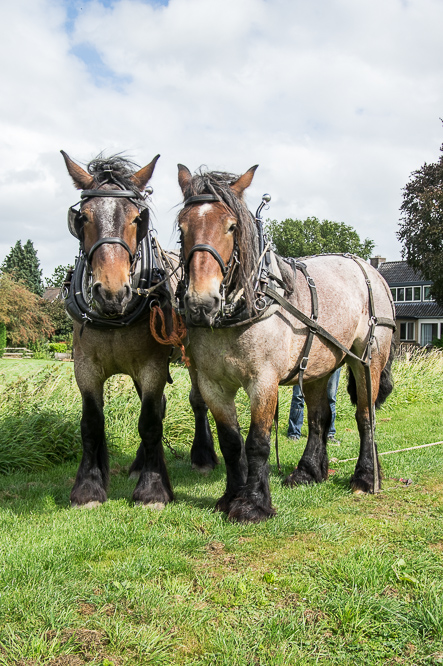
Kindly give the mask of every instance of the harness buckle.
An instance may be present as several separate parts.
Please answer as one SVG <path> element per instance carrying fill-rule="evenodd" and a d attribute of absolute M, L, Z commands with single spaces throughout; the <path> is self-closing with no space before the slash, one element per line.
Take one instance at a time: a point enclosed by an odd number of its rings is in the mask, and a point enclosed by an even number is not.
<path fill-rule="evenodd" d="M 300 370 L 304 371 L 306 370 L 309 358 L 310 357 L 304 356 L 306 357 L 303 357 L 299 367 Z"/>
<path fill-rule="evenodd" d="M 310 288 L 315 289 L 316 289 L 316 286 L 314 280 L 311 276 L 307 276 L 306 279 L 308 284 Z"/>

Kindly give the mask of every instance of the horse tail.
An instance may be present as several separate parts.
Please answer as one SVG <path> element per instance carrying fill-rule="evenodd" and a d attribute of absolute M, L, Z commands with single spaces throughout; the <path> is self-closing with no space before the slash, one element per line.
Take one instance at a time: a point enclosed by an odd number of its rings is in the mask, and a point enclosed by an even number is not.
<path fill-rule="evenodd" d="M 395 343 L 393 338 L 391 344 L 390 353 L 386 364 L 381 374 L 380 381 L 379 389 L 375 404 L 376 409 L 380 407 L 391 393 L 393 389 L 392 364 L 394 358 L 395 352 Z"/>
<path fill-rule="evenodd" d="M 392 338 L 390 352 L 387 362 L 381 373 L 380 380 L 379 389 L 375 404 L 376 409 L 380 407 L 391 393 L 393 389 L 392 364 L 395 353 L 395 343 Z M 356 381 L 351 369 L 348 365 L 348 379 L 347 390 L 351 400 L 352 404 L 357 405 L 357 392 Z"/>

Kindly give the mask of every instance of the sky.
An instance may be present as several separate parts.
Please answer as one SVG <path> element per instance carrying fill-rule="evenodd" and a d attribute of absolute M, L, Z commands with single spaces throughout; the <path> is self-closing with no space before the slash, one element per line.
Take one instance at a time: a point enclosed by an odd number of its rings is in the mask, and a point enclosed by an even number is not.
<path fill-rule="evenodd" d="M 177 163 L 183 163 L 193 172 L 201 166 L 241 174 L 253 165 L 260 164 L 246 197 L 251 210 L 255 211 L 264 192 L 270 193 L 273 201 L 264 216 L 273 219 L 317 217 L 352 225 L 362 238 L 375 240 L 375 252 L 392 261 L 401 259 L 401 247 L 396 238 L 403 189 L 413 171 L 439 158 L 443 135 L 443 39 L 443 2 L 439 0 L 128 0 L 16 0 L 4 6 L 0 30 L 1 84 L 0 107 L 0 263 L 17 240 L 32 239 L 46 277 L 60 264 L 72 263 L 79 247 L 66 228 L 67 209 L 79 199 L 65 168 L 60 149 L 83 165 L 103 150 L 106 155 L 123 152 L 142 167 L 161 153 L 152 179 L 154 226 L 165 249 L 177 246 L 172 227 L 182 199 L 177 180 Z"/>

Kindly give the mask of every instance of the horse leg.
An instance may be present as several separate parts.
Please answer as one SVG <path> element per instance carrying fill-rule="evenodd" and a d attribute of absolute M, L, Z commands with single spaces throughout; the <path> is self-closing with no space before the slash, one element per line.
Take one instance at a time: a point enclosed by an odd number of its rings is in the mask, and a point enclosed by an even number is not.
<path fill-rule="evenodd" d="M 195 424 L 195 433 L 191 451 L 191 460 L 192 468 L 199 471 L 204 474 L 212 470 L 219 462 L 214 449 L 214 443 L 207 416 L 208 408 L 202 397 L 198 385 L 197 374 L 191 366 L 189 370 L 192 386 L 189 396 L 189 400 L 194 414 Z"/>
<path fill-rule="evenodd" d="M 145 459 L 143 442 L 141 441 L 137 451 L 136 456 L 129 470 L 128 475 L 130 479 L 138 480 L 138 479 L 143 468 Z M 165 395 L 163 393 L 162 400 L 162 420 L 164 419 L 166 412 L 166 408 L 167 400 Z M 134 379 L 133 381 L 139 397 L 142 401 L 142 391 L 138 383 Z"/>
<path fill-rule="evenodd" d="M 304 385 L 305 400 L 308 410 L 308 425 L 309 431 L 307 444 L 298 465 L 290 475 L 285 479 L 284 484 L 290 486 L 320 482 L 326 479 L 328 475 L 327 436 L 331 420 L 331 412 L 327 395 L 327 387 L 329 375 L 314 382 Z"/>
<path fill-rule="evenodd" d="M 133 494 L 133 501 L 146 505 L 155 505 L 155 508 L 162 508 L 174 498 L 166 467 L 162 442 L 162 433 L 163 429 L 162 420 L 164 413 L 164 402 L 162 394 L 155 396 L 150 393 L 145 393 L 142 398 L 142 406 L 139 421 L 139 433 L 142 441 L 140 447 L 144 450 L 139 459 L 143 458 L 143 465 L 140 471 L 139 479 Z"/>
<path fill-rule="evenodd" d="M 277 384 L 274 391 L 269 387 L 255 385 L 249 395 L 251 404 L 251 422 L 245 446 L 248 469 L 246 483 L 239 491 L 234 500 L 230 503 L 228 517 L 239 522 L 259 522 L 277 514 L 272 506 L 269 485 L 269 467 L 268 463 L 270 451 L 270 435 L 277 403 L 278 391 Z"/>
<path fill-rule="evenodd" d="M 82 458 L 70 496 L 71 506 L 95 506 L 106 501 L 107 497 L 106 492 L 109 476 L 109 467 L 107 447 L 105 439 L 103 407 L 103 383 L 98 383 L 94 390 L 89 386 L 86 390 L 82 382 L 77 378 L 78 384 L 82 394 L 83 409 L 81 423 L 81 430 L 83 450 Z"/>
<path fill-rule="evenodd" d="M 216 423 L 219 443 L 226 467 L 226 490 L 216 503 L 215 509 L 228 514 L 230 504 L 244 485 L 246 481 L 247 467 L 243 439 L 240 432 L 235 404 L 236 388 L 215 384 L 202 374 L 199 377 L 201 393 L 205 403 L 209 405 Z"/>
<path fill-rule="evenodd" d="M 375 426 L 375 399 L 378 393 L 381 373 L 377 359 L 370 366 L 372 390 L 372 395 L 368 395 L 364 366 L 360 364 L 352 364 L 351 369 L 355 379 L 357 395 L 357 404 L 356 417 L 360 438 L 360 448 L 359 455 L 354 473 L 351 479 L 351 488 L 358 493 L 367 493 L 374 492 L 374 466 L 378 480 L 378 486 L 380 488 L 381 474 L 376 443 L 373 439 L 374 434 L 371 429 L 370 416 L 370 408 L 373 414 L 373 422 Z M 373 456 L 375 449 L 375 466 Z"/>

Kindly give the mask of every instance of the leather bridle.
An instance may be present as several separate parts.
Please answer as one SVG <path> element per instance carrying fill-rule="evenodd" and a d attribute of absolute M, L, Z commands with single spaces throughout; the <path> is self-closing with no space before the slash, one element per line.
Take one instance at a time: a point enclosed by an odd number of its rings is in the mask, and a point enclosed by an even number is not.
<path fill-rule="evenodd" d="M 219 252 L 212 246 L 208 244 L 197 244 L 192 247 L 186 258 L 184 257 L 183 240 L 181 240 L 182 252 L 182 259 L 186 277 L 189 273 L 189 268 L 192 258 L 196 252 L 206 252 L 212 255 L 219 265 L 223 276 L 223 280 L 225 280 L 232 266 L 234 261 L 238 261 L 237 257 L 238 249 L 235 239 L 232 252 L 227 264 L 225 264 Z M 189 198 L 184 201 L 184 207 L 195 204 L 201 204 L 215 202 L 223 203 L 220 198 L 212 194 L 202 194 L 189 197 Z"/>
<path fill-rule="evenodd" d="M 106 197 L 117 198 L 126 198 L 138 208 L 139 212 L 139 231 L 137 235 L 137 248 L 145 236 L 147 235 L 149 222 L 149 209 L 144 197 L 134 190 L 119 189 L 113 190 L 94 189 L 92 190 L 83 190 L 80 196 L 81 201 L 68 209 L 68 228 L 72 235 L 80 241 L 81 250 L 85 253 L 82 223 L 82 212 L 74 207 L 89 199 Z M 98 240 L 91 248 L 87 254 L 87 260 L 90 265 L 94 253 L 102 244 L 119 244 L 128 252 L 130 259 L 131 267 L 134 263 L 138 253 L 133 254 L 127 243 L 121 237 L 105 237 Z M 148 194 L 152 194 L 152 188 L 147 188 Z"/>

